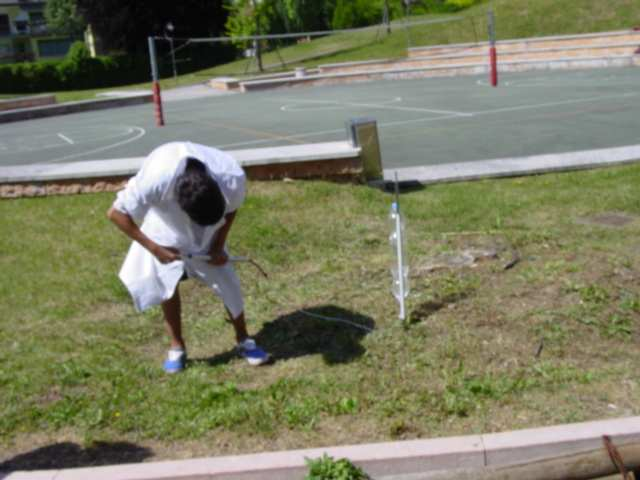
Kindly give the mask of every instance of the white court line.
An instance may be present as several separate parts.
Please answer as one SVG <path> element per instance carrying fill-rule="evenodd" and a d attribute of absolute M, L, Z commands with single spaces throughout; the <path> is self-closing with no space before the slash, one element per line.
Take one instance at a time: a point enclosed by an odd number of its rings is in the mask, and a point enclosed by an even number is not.
<path fill-rule="evenodd" d="M 57 136 L 64 140 L 65 141 L 72 145 L 74 145 L 74 142 L 69 138 L 61 133 L 57 133 Z"/>
<path fill-rule="evenodd" d="M 126 133 L 132 133 L 137 130 L 138 133 L 133 137 L 126 140 L 102 147 L 87 151 L 56 158 L 49 160 L 51 163 L 78 157 L 107 150 L 130 143 L 140 138 L 146 134 L 146 130 L 140 127 L 135 126 L 133 127 L 129 127 Z"/>
<path fill-rule="evenodd" d="M 626 94 L 594 97 L 589 97 L 581 99 L 568 100 L 564 101 L 552 102 L 537 104 L 533 104 L 495 109 L 473 112 L 473 115 L 482 115 L 507 112 L 541 108 L 559 106 L 572 104 L 585 103 L 603 100 L 626 98 L 638 96 L 640 94 L 631 92 Z"/>
<path fill-rule="evenodd" d="M 580 76 L 572 81 L 569 79 L 554 79 L 542 77 L 534 77 L 526 79 L 519 79 L 505 80 L 500 82 L 501 86 L 516 88 L 546 88 L 569 87 L 573 88 L 578 86 L 583 87 L 587 87 L 602 86 L 605 81 L 607 86 L 620 85 L 629 85 L 630 81 L 622 77 L 613 75 L 610 75 L 605 77 L 594 79 L 582 76 Z M 475 82 L 480 86 L 487 87 L 491 86 L 489 81 L 480 79 Z"/>
<path fill-rule="evenodd" d="M 412 123 L 437 121 L 438 120 L 458 118 L 461 116 L 457 115 L 444 115 L 437 117 L 426 117 L 417 119 L 389 122 L 383 122 L 378 124 L 378 128 L 383 128 L 388 127 Z M 328 134 L 344 132 L 344 128 L 339 129 L 335 129 L 287 136 L 281 137 L 283 140 L 304 138 L 324 135 Z M 238 147 L 239 146 L 257 145 L 272 142 L 274 139 L 262 139 L 243 142 L 238 142 L 229 144 L 219 145 L 218 148 Z"/>
<path fill-rule="evenodd" d="M 403 111 L 444 114 L 462 116 L 472 116 L 472 114 L 464 112 L 453 111 L 412 107 L 393 106 L 383 103 L 366 103 L 346 102 L 327 100 L 315 100 L 297 99 L 287 99 L 288 102 L 301 103 L 314 103 L 328 105 L 360 107 Z M 402 97 L 397 97 L 390 102 L 402 102 Z M 286 111 L 287 104 L 279 108 L 284 111 Z M 277 101 L 275 98 L 270 101 Z"/>
<path fill-rule="evenodd" d="M 587 98 L 555 102 L 525 105 L 473 112 L 471 115 L 476 116 L 495 114 L 503 112 L 552 107 L 570 104 L 584 103 L 610 99 L 624 98 L 637 96 L 640 94 L 634 93 L 626 93 L 626 94 L 606 96 L 591 97 Z M 460 119 L 462 115 L 455 113 L 450 114 L 437 117 L 426 117 L 417 119 L 396 121 L 393 122 L 379 123 L 377 128 L 384 128 L 415 123 L 455 119 Z M 324 131 L 299 134 L 282 137 L 283 140 L 304 138 L 318 136 L 327 134 L 343 132 L 345 129 L 333 129 Z M 274 140 L 264 139 L 251 141 L 233 143 L 218 146 L 221 148 L 256 145 L 272 142 Z M 313 103 L 323 102 L 318 100 Z"/>

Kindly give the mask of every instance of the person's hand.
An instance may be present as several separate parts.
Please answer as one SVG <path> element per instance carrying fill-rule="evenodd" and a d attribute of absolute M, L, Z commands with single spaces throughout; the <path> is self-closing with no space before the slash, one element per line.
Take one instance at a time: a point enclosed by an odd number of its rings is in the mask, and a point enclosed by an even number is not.
<path fill-rule="evenodd" d="M 180 259 L 181 258 L 180 254 L 178 250 L 172 247 L 167 247 L 156 244 L 152 249 L 151 252 L 162 264 L 167 264 Z"/>
<path fill-rule="evenodd" d="M 208 263 L 215 266 L 221 266 L 227 263 L 228 259 L 228 255 L 223 251 L 214 251 L 210 252 L 210 258 L 209 262 Z"/>

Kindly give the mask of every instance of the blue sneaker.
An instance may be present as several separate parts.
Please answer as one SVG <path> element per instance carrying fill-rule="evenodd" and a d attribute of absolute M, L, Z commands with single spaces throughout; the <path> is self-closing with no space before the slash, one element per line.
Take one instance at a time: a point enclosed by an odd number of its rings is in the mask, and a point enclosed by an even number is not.
<path fill-rule="evenodd" d="M 167 358 L 163 364 L 163 368 L 165 372 L 171 374 L 181 372 L 185 368 L 187 356 L 185 351 L 177 348 L 173 348 L 169 350 Z"/>
<path fill-rule="evenodd" d="M 255 340 L 248 338 L 236 346 L 240 355 L 241 356 L 246 359 L 249 364 L 253 366 L 257 366 L 262 365 L 266 363 L 270 360 L 270 355 L 266 352 L 256 345 Z"/>

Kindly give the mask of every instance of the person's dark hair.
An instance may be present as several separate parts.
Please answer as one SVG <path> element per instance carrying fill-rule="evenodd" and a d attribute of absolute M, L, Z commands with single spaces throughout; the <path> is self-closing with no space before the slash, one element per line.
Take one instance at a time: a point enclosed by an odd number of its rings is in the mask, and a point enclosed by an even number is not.
<path fill-rule="evenodd" d="M 200 161 L 194 158 L 188 157 L 184 172 L 178 176 L 175 186 L 175 190 L 178 203 L 191 219 L 196 223 L 203 226 L 212 225 L 218 222 L 224 215 L 226 203 L 223 195 L 217 183 L 208 173 L 205 165 Z"/>

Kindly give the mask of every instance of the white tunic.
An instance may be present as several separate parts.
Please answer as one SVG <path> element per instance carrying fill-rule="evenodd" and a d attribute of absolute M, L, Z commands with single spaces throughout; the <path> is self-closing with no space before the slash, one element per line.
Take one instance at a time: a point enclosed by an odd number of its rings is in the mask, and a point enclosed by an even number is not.
<path fill-rule="evenodd" d="M 180 207 L 175 196 L 174 188 L 177 177 L 184 171 L 187 157 L 193 157 L 204 163 L 213 179 L 217 182 L 226 201 L 225 215 L 238 209 L 245 197 L 246 177 L 240 165 L 229 155 L 214 148 L 188 142 L 173 142 L 158 147 L 147 157 L 138 173 L 130 179 L 125 188 L 117 194 L 113 207 L 118 210 L 129 215 L 137 222 L 142 222 L 141 229 L 147 236 L 160 245 L 178 249 L 181 253 L 204 254 L 208 252 L 216 233 L 225 223 L 224 217 L 218 224 L 204 227 L 194 223 Z M 170 299 L 185 270 L 191 275 L 201 278 L 218 278 L 210 285 L 223 299 L 233 315 L 239 314 L 242 308 L 242 299 L 224 298 L 224 291 L 236 291 L 235 296 L 241 295 L 238 288 L 217 284 L 226 282 L 238 283 L 231 265 L 227 264 L 222 267 L 213 267 L 201 261 L 180 260 L 164 265 L 137 242 L 133 242 L 120 272 L 120 277 L 131 294 L 137 309 L 142 310 Z"/>

